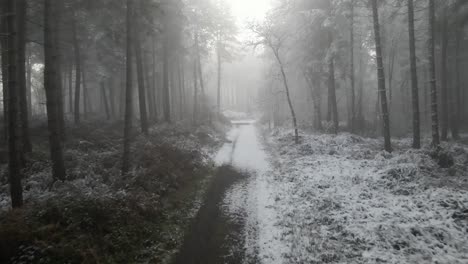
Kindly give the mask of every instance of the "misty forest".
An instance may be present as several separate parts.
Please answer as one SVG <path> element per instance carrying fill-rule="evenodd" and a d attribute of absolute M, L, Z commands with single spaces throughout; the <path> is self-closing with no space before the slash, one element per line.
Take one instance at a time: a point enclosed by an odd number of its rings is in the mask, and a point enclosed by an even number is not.
<path fill-rule="evenodd" d="M 233 264 L 356 263 L 468 263 L 468 23 L 468 0 L 0 0 L 1 89 L 0 112 L 0 263 L 89 263 Z"/>

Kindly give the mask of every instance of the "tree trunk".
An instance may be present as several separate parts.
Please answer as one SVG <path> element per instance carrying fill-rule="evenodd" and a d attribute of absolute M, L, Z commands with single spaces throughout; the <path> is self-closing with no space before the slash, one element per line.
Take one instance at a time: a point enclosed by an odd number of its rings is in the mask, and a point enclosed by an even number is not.
<path fill-rule="evenodd" d="M 32 98 L 32 69 L 31 56 L 31 52 L 29 49 L 27 59 L 26 58 L 27 63 L 26 76 L 26 86 L 27 100 L 28 118 L 31 119 L 33 115 Z"/>
<path fill-rule="evenodd" d="M 335 80 L 334 59 L 332 55 L 330 55 L 329 62 L 328 61 L 329 71 L 329 78 L 328 82 L 329 96 L 330 109 L 331 111 L 333 122 L 333 129 L 334 134 L 338 134 L 339 128 L 339 121 L 337 105 L 336 93 Z"/>
<path fill-rule="evenodd" d="M 101 85 L 101 95 L 105 110 L 107 120 L 110 120 L 111 117 L 110 114 L 109 106 L 106 94 L 106 91 L 104 82 L 101 82 L 100 87 Z"/>
<path fill-rule="evenodd" d="M 390 125 L 385 84 L 385 76 L 383 63 L 381 46 L 380 37 L 380 29 L 378 11 L 377 4 L 377 0 L 372 0 L 372 8 L 373 16 L 374 32 L 376 51 L 376 55 L 378 74 L 378 86 L 379 94 L 381 105 L 382 118 L 383 126 L 383 132 L 385 144 L 385 150 L 390 153 L 392 150 L 390 135 Z"/>
<path fill-rule="evenodd" d="M 158 119 L 158 108 L 159 104 L 158 99 L 158 94 L 159 80 L 157 71 L 156 56 L 156 41 L 154 36 L 152 39 L 152 55 L 153 69 L 152 67 L 153 73 L 152 80 L 153 86 L 152 84 L 153 95 L 152 99 L 154 108 L 153 111 L 153 118 L 157 123 Z"/>
<path fill-rule="evenodd" d="M 169 44 L 170 46 L 169 39 L 169 29 L 167 23 L 165 23 L 164 45 L 163 64 L 163 105 L 164 121 L 170 123 L 171 121 L 171 109 L 170 111 L 171 105 L 170 99 L 169 82 L 169 48 L 170 50 Z"/>
<path fill-rule="evenodd" d="M 439 131 L 438 115 L 437 96 L 436 75 L 435 62 L 435 47 L 434 43 L 435 27 L 435 9 L 434 0 L 429 0 L 429 32 L 428 49 L 429 59 L 430 75 L 431 105 L 431 109 L 432 131 L 432 145 L 437 146 L 440 144 Z"/>
<path fill-rule="evenodd" d="M 86 119 L 88 118 L 88 114 L 90 111 L 90 103 L 88 89 L 87 84 L 87 80 L 85 70 L 82 70 L 82 79 L 83 97 L 83 113 L 84 119 Z M 81 64 L 84 65 L 84 63 Z"/>
<path fill-rule="evenodd" d="M 122 167 L 122 176 L 125 176 L 129 172 L 130 166 L 130 153 L 131 135 L 132 125 L 133 105 L 132 72 L 132 30 L 132 21 L 133 11 L 132 0 L 126 0 L 127 7 L 126 14 L 126 68 L 126 78 L 125 101 L 125 114 L 124 137 Z"/>
<path fill-rule="evenodd" d="M 107 86 L 108 88 L 109 96 L 110 110 L 110 114 L 111 118 L 115 118 L 116 111 L 115 108 L 115 82 L 111 77 L 108 82 L 109 82 Z"/>
<path fill-rule="evenodd" d="M 19 106 L 19 112 L 21 127 L 20 136 L 22 144 L 21 148 L 23 153 L 30 153 L 32 150 L 32 145 L 29 132 L 29 128 L 28 107 L 27 103 L 26 82 L 26 12 L 27 12 L 26 5 L 26 0 L 16 0 L 16 10 L 17 32 L 17 57 L 17 83 Z"/>
<path fill-rule="evenodd" d="M 413 0 L 408 0 L 408 23 L 409 35 L 410 57 L 411 71 L 412 93 L 413 119 L 413 148 L 419 149 L 421 145 L 420 142 L 420 115 L 419 104 L 418 81 L 417 73 L 416 54 L 415 41 L 414 18 L 414 9 Z"/>
<path fill-rule="evenodd" d="M 6 3 L 7 24 L 8 70 L 8 93 L 9 105 L 8 132 L 9 168 L 9 179 L 11 200 L 13 209 L 23 206 L 23 200 L 20 169 L 20 163 L 19 156 L 20 152 L 18 144 L 18 95 L 17 91 L 19 85 L 17 80 L 18 78 L 17 66 L 18 60 L 18 52 L 19 39 L 17 29 L 18 23 L 16 23 L 20 17 L 16 15 L 15 8 L 15 0 L 8 0 Z"/>
<path fill-rule="evenodd" d="M 198 76 L 200 83 L 201 92 L 202 96 L 204 96 L 205 92 L 204 82 L 202 64 L 201 66 L 201 58 L 199 44 L 199 40 L 198 33 L 196 33 L 195 38 L 196 51 L 197 61 Z"/>
<path fill-rule="evenodd" d="M 292 118 L 295 136 L 295 143 L 299 145 L 299 136 L 298 132 L 297 121 L 295 112 L 291 99 L 290 94 L 289 87 L 286 74 L 281 60 L 279 55 L 279 51 L 272 48 L 274 52 L 274 54 L 277 60 L 281 73 L 283 82 L 287 97 L 287 101 L 289 106 Z"/>
<path fill-rule="evenodd" d="M 441 76 L 440 74 L 441 82 L 441 89 L 440 87 L 441 95 L 441 113 L 440 111 L 441 116 L 440 121 L 441 119 L 441 140 L 445 142 L 448 138 L 449 119 L 448 100 L 448 78 L 447 63 L 448 41 L 448 37 L 449 39 L 448 33 L 449 27 L 448 29 L 447 7 L 444 7 L 442 18 L 441 41 L 441 53 L 440 57 L 441 61 Z"/>
<path fill-rule="evenodd" d="M 69 113 L 73 113 L 73 65 L 71 62 L 69 65 L 68 83 L 69 93 Z"/>
<path fill-rule="evenodd" d="M 59 108 L 57 91 L 60 87 L 57 76 L 58 62 L 58 56 L 57 52 L 58 48 L 57 38 L 53 35 L 57 33 L 57 24 L 58 13 L 54 8 L 53 0 L 45 0 L 44 23 L 44 85 L 46 93 L 46 102 L 48 122 L 50 152 L 52 161 L 52 171 L 54 180 L 65 180 L 66 175 L 64 165 L 62 144 L 61 139 L 60 126 L 58 114 Z"/>
<path fill-rule="evenodd" d="M 462 123 L 460 109 L 461 111 L 461 97 L 462 99 L 461 91 L 461 87 L 463 83 L 460 72 L 460 70 L 462 67 L 462 59 L 463 53 L 461 52 L 462 38 L 463 34 L 461 25 L 458 25 L 456 41 L 455 58 L 456 62 L 455 63 L 455 76 L 456 80 L 452 95 L 451 94 L 452 102 L 452 111 L 451 126 L 452 136 L 455 140 L 460 138 L 459 133 L 459 123 Z"/>
<path fill-rule="evenodd" d="M 220 40 L 218 40 L 217 47 L 217 112 L 218 116 L 220 115 L 221 111 L 221 72 L 222 68 L 221 53 L 221 44 Z"/>
<path fill-rule="evenodd" d="M 9 73 L 9 69 L 8 64 L 9 66 L 8 56 L 9 52 L 8 47 L 8 38 L 0 38 L 1 44 L 1 56 L 2 84 L 3 106 L 4 130 L 4 138 L 5 142 L 8 141 L 8 120 L 9 112 L 8 108 L 9 102 L 8 103 L 9 94 L 8 89 L 9 91 L 9 84 L 8 79 Z M 0 26 L 1 32 L 5 32 L 8 33 L 8 16 L 4 15 L 0 17 L 1 28 Z M 7 10 L 7 1 L 2 1 L 1 6 L 2 10 Z"/>
<path fill-rule="evenodd" d="M 135 38 L 134 37 L 135 41 L 134 45 L 136 58 L 137 74 L 138 91 L 139 97 L 140 120 L 141 130 L 143 134 L 148 135 L 149 133 L 147 115 L 146 96 L 146 92 L 144 80 L 144 73 L 141 46 L 139 33 L 135 30 L 134 34 Z"/>
<path fill-rule="evenodd" d="M 74 100 L 75 98 L 74 107 L 74 120 L 75 124 L 79 124 L 80 122 L 80 97 L 81 91 L 80 93 L 81 85 L 81 62 L 80 49 L 77 35 L 76 22 L 76 18 L 74 18 L 72 22 L 73 48 L 74 46 L 75 68 L 75 95 Z"/>
<path fill-rule="evenodd" d="M 350 123 L 351 132 L 355 132 L 356 113 L 355 108 L 356 103 L 355 102 L 355 75 L 354 54 L 354 0 L 351 0 L 350 5 L 351 6 L 350 11 L 351 11 L 350 18 L 350 71 L 351 93 L 351 125 Z"/>
<path fill-rule="evenodd" d="M 197 125 L 197 121 L 198 103 L 198 89 L 197 70 L 197 59 L 194 60 L 193 71 L 194 89 L 194 94 L 193 113 L 193 121 L 194 125 Z"/>

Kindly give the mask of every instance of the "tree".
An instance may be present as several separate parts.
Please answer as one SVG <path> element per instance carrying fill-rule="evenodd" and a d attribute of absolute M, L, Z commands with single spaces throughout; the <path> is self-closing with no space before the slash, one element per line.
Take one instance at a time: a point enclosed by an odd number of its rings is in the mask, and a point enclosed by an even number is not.
<path fill-rule="evenodd" d="M 419 104 L 418 81 L 417 75 L 416 52 L 415 40 L 414 19 L 414 9 L 413 0 L 408 0 L 407 4 L 408 8 L 408 23 L 410 55 L 411 73 L 412 95 L 413 117 L 413 148 L 420 149 L 420 121 Z"/>
<path fill-rule="evenodd" d="M 123 155 L 122 164 L 122 176 L 126 175 L 129 171 L 130 167 L 130 151 L 131 137 L 132 123 L 133 107 L 132 70 L 132 44 L 132 34 L 133 30 L 132 27 L 133 5 L 133 0 L 127 0 L 126 3 L 127 7 L 126 14 L 126 77 L 125 100 L 125 114 L 124 137 Z"/>
<path fill-rule="evenodd" d="M 46 104 L 48 121 L 49 139 L 50 151 L 52 162 L 52 168 L 53 178 L 56 180 L 65 180 L 66 175 L 63 157 L 63 153 L 59 120 L 58 89 L 61 89 L 58 74 L 58 46 L 57 39 L 54 34 L 57 34 L 57 21 L 59 14 L 56 9 L 56 5 L 53 4 L 53 0 L 44 0 L 44 67 L 44 85 L 46 93 Z"/>
<path fill-rule="evenodd" d="M 18 85 L 19 107 L 19 112 L 21 123 L 21 131 L 22 153 L 28 153 L 32 151 L 32 145 L 30 137 L 29 128 L 29 120 L 28 103 L 26 89 L 27 89 L 26 76 L 26 13 L 27 11 L 26 0 L 16 0 L 17 26 L 17 70 L 18 80 L 17 87 Z"/>
<path fill-rule="evenodd" d="M 75 91 L 74 114 L 74 120 L 75 124 L 79 124 L 80 122 L 80 109 L 81 79 L 82 75 L 81 70 L 81 57 L 80 46 L 77 34 L 77 21 L 76 23 L 77 18 L 76 15 L 73 19 L 72 24 L 73 46 L 74 50 L 75 66 Z"/>
<path fill-rule="evenodd" d="M 7 55 L 8 63 L 8 97 L 9 101 L 8 114 L 8 138 L 9 160 L 9 179 L 11 200 L 13 208 L 17 208 L 23 205 L 22 189 L 21 180 L 19 155 L 20 153 L 18 146 L 18 92 L 18 78 L 17 65 L 19 60 L 17 59 L 18 53 L 19 38 L 17 32 L 17 26 L 21 23 L 17 23 L 19 16 L 16 15 L 17 6 L 14 0 L 8 0 L 6 3 L 6 11 L 7 17 L 6 21 L 7 25 L 7 45 L 8 51 Z"/>
<path fill-rule="evenodd" d="M 291 115 L 295 138 L 295 143 L 298 144 L 299 142 L 299 136 L 297 122 L 296 114 L 292 103 L 288 81 L 287 76 L 285 71 L 285 67 L 280 55 L 280 51 L 285 40 L 286 36 L 283 32 L 276 32 L 272 25 L 271 21 L 263 26 L 251 27 L 254 32 L 260 39 L 255 45 L 261 44 L 269 48 L 272 52 L 279 68 L 284 88 L 286 93 L 286 97 Z"/>
<path fill-rule="evenodd" d="M 146 91 L 144 79 L 144 72 L 142 55 L 140 39 L 139 33 L 135 31 L 134 33 L 135 37 L 135 43 L 134 43 L 136 59 L 138 88 L 139 96 L 140 121 L 141 125 L 141 130 L 143 134 L 148 135 L 148 123 L 147 116 L 146 95 Z"/>
<path fill-rule="evenodd" d="M 389 113 L 388 109 L 386 92 L 385 83 L 385 76 L 382 55 L 380 32 L 379 17 L 377 4 L 377 0 L 371 0 L 373 17 L 374 32 L 375 44 L 376 55 L 378 78 L 378 88 L 381 105 L 381 111 L 383 126 L 384 142 L 384 147 L 386 151 L 391 152 L 392 150 L 390 135 L 390 128 Z"/>
<path fill-rule="evenodd" d="M 355 99 L 355 74 L 354 53 L 354 4 L 355 6 L 354 0 L 350 0 L 350 55 L 350 71 L 351 93 L 351 116 L 350 120 L 351 124 L 350 123 L 351 132 L 355 131 L 356 122 Z"/>
<path fill-rule="evenodd" d="M 428 12 L 429 26 L 428 53 L 430 81 L 431 99 L 431 109 L 432 131 L 432 144 L 437 147 L 440 144 L 439 131 L 438 115 L 437 96 L 436 77 L 435 60 L 435 47 L 434 43 L 435 27 L 435 9 L 434 0 L 428 0 L 429 6 Z"/>

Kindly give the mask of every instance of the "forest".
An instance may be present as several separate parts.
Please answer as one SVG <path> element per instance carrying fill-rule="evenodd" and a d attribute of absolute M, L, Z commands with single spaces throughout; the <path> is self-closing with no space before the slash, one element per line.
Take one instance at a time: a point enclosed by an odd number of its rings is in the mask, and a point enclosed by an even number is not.
<path fill-rule="evenodd" d="M 468 263 L 468 84 L 468 77 L 463 74 L 468 65 L 468 0 L 10 0 L 0 0 L 1 93 L 0 130 L 0 263 L 172 263 L 176 264 L 259 263 Z"/>

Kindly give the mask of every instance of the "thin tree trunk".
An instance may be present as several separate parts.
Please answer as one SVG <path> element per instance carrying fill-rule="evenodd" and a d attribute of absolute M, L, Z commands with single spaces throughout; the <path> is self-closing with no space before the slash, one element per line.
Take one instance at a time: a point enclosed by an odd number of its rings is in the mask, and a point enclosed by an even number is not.
<path fill-rule="evenodd" d="M 10 194 L 13 208 L 17 208 L 23 206 L 23 201 L 19 158 L 20 150 L 18 144 L 18 95 L 17 91 L 19 86 L 18 81 L 17 63 L 19 39 L 17 33 L 17 27 L 19 23 L 16 23 L 19 18 L 16 14 L 15 9 L 15 0 L 8 0 L 6 4 L 7 21 L 8 65 L 8 85 L 9 105 L 8 132 L 9 168 L 9 174 Z"/>
<path fill-rule="evenodd" d="M 73 44 L 74 48 L 75 66 L 75 95 L 74 100 L 75 98 L 74 107 L 74 120 L 75 124 L 79 124 L 80 122 L 80 97 L 81 91 L 80 93 L 81 85 L 81 62 L 80 49 L 77 35 L 76 22 L 76 18 L 74 18 L 72 22 L 72 26 Z"/>
<path fill-rule="evenodd" d="M 44 25 L 44 56 L 45 60 L 44 67 L 44 85 L 46 93 L 46 102 L 48 122 L 50 152 L 52 161 L 52 168 L 53 178 L 56 180 L 65 180 L 66 175 L 63 157 L 63 152 L 61 139 L 60 126 L 58 114 L 59 108 L 57 91 L 60 87 L 57 76 L 58 62 L 59 57 L 57 53 L 58 47 L 57 38 L 53 35 L 57 33 L 57 19 L 58 13 L 54 8 L 53 0 L 45 0 Z"/>
<path fill-rule="evenodd" d="M 222 68 L 221 53 L 221 44 L 220 40 L 218 40 L 217 47 L 217 112 L 218 116 L 220 115 L 221 111 L 221 72 Z"/>
<path fill-rule="evenodd" d="M 351 0 L 350 5 L 351 6 L 350 11 L 350 65 L 350 70 L 351 92 L 351 123 L 350 128 L 351 126 L 351 132 L 355 132 L 356 113 L 355 108 L 355 75 L 354 54 L 354 0 Z"/>
<path fill-rule="evenodd" d="M 105 110 L 107 120 L 110 120 L 111 116 L 110 115 L 110 111 L 108 101 L 107 99 L 105 86 L 104 82 L 101 82 L 100 87 L 101 85 L 101 95 Z"/>
<path fill-rule="evenodd" d="M 123 152 L 122 167 L 122 176 L 124 176 L 129 172 L 130 166 L 130 154 L 131 134 L 132 126 L 133 104 L 132 73 L 132 30 L 132 21 L 133 11 L 132 0 L 127 0 L 126 23 L 126 77 L 125 107 L 125 119 Z"/>
<path fill-rule="evenodd" d="M 158 99 L 158 94 L 159 80 L 157 71 L 156 56 L 156 41 L 154 36 L 152 39 L 152 59 L 153 65 L 152 69 L 153 73 L 152 80 L 153 86 L 152 84 L 153 95 L 152 99 L 154 108 L 153 111 L 153 118 L 156 122 L 158 119 L 158 108 L 159 104 Z"/>
<path fill-rule="evenodd" d="M 87 84 L 87 80 L 85 70 L 82 70 L 82 79 L 83 97 L 83 109 L 84 119 L 86 119 L 88 118 L 88 114 L 90 111 L 90 105 L 88 89 Z M 81 64 L 84 65 L 84 63 Z"/>
<path fill-rule="evenodd" d="M 9 52 L 8 47 L 8 38 L 0 38 L 1 44 L 1 59 L 2 77 L 3 107 L 4 129 L 4 138 L 5 142 L 8 141 L 8 120 L 9 112 L 8 108 L 9 102 L 8 103 L 9 94 L 8 89 L 9 91 L 9 83 L 8 79 L 9 73 L 9 69 L 8 64 L 9 66 L 8 56 Z M 2 32 L 8 32 L 8 16 L 4 15 L 0 17 L 1 27 L 0 27 Z M 7 10 L 7 6 L 8 2 L 2 0 L 1 5 L 2 10 Z"/>
<path fill-rule="evenodd" d="M 26 61 L 27 62 L 26 69 L 26 90 L 27 102 L 28 114 L 28 118 L 31 119 L 33 115 L 32 98 L 32 69 L 31 56 L 31 52 L 29 49 Z"/>
<path fill-rule="evenodd" d="M 193 113 L 193 121 L 194 125 L 197 125 L 198 113 L 198 87 L 197 68 L 197 59 L 194 60 L 193 71 L 194 89 L 194 94 Z"/>
<path fill-rule="evenodd" d="M 429 33 L 428 48 L 430 73 L 431 107 L 432 132 L 432 145 L 436 146 L 440 145 L 439 130 L 438 116 L 437 95 L 436 79 L 435 58 L 434 36 L 435 34 L 435 9 L 434 0 L 429 0 Z"/>
<path fill-rule="evenodd" d="M 413 148 L 419 149 L 421 145 L 420 142 L 420 122 L 419 103 L 418 80 L 417 73 L 416 54 L 415 41 L 414 18 L 414 9 L 413 0 L 408 0 L 408 21 L 409 35 L 410 57 L 411 71 L 412 93 L 413 119 Z"/>
<path fill-rule="evenodd" d="M 449 119 L 448 100 L 448 74 L 447 67 L 448 37 L 449 39 L 448 32 L 448 28 L 447 7 L 444 7 L 443 15 L 441 19 L 442 19 L 441 42 L 441 53 L 440 57 L 441 61 L 441 76 L 440 74 L 441 82 L 441 89 L 440 87 L 441 95 L 441 119 L 440 117 L 441 123 L 441 140 L 445 142 L 448 138 Z M 442 4 L 446 5 L 445 3 Z"/>
<path fill-rule="evenodd" d="M 198 76 L 200 83 L 201 93 L 203 97 L 205 93 L 205 91 L 204 82 L 202 64 L 201 66 L 201 58 L 199 44 L 199 40 L 198 33 L 196 33 L 195 38 L 196 52 L 197 62 Z"/>
<path fill-rule="evenodd" d="M 164 121 L 170 123 L 171 121 L 171 104 L 170 100 L 169 81 L 170 76 L 169 75 L 169 44 L 170 46 L 168 33 L 169 29 L 166 21 L 165 23 L 165 28 L 164 43 L 163 66 L 163 105 Z"/>
<path fill-rule="evenodd" d="M 339 128 L 339 120 L 336 95 L 335 75 L 334 58 L 333 54 L 330 54 L 328 59 L 329 75 L 328 83 L 329 95 L 329 105 L 331 113 L 333 120 L 334 130 L 334 134 L 338 134 Z M 329 44 L 330 50 L 332 47 L 333 39 L 331 30 L 328 34 L 329 38 Z"/>
<path fill-rule="evenodd" d="M 286 90 L 287 100 L 290 110 L 292 118 L 295 136 L 295 143 L 298 144 L 299 142 L 299 136 L 298 132 L 297 121 L 295 112 L 291 99 L 290 94 L 289 87 L 286 74 L 281 60 L 279 56 L 279 51 L 272 48 L 275 56 L 279 65 L 285 90 Z"/>
<path fill-rule="evenodd" d="M 21 148 L 23 153 L 30 153 L 32 150 L 32 145 L 29 132 L 29 124 L 26 85 L 26 38 L 26 12 L 27 12 L 25 0 L 16 0 L 16 10 L 17 32 L 17 68 L 17 85 L 19 100 L 19 105 L 20 127 L 21 127 L 20 136 L 22 144 Z"/>
<path fill-rule="evenodd" d="M 68 83 L 69 93 L 69 113 L 73 113 L 73 65 L 71 62 L 69 65 Z"/>
<path fill-rule="evenodd" d="M 461 97 L 461 92 L 460 92 L 462 84 L 462 80 L 460 72 L 460 68 L 462 67 L 462 57 L 463 55 L 461 51 L 462 29 L 462 25 L 458 25 L 457 24 L 458 28 L 456 32 L 457 36 L 456 35 L 455 62 L 455 83 L 453 91 L 451 96 L 452 100 L 451 129 L 452 134 L 452 138 L 456 139 L 460 139 L 459 132 L 459 123 L 463 121 L 460 119 Z"/>
<path fill-rule="evenodd" d="M 109 82 L 107 87 L 108 87 L 109 94 L 110 110 L 110 114 L 111 118 L 115 118 L 116 111 L 115 108 L 115 85 L 114 87 L 115 81 L 111 78 L 110 77 L 108 82 Z"/>
<path fill-rule="evenodd" d="M 374 25 L 374 33 L 376 49 L 376 55 L 378 74 L 378 88 L 380 97 L 383 127 L 383 132 L 385 144 L 385 150 L 390 153 L 392 150 L 390 135 L 390 125 L 385 84 L 385 76 L 383 63 L 381 46 L 380 37 L 380 29 L 378 11 L 377 4 L 377 0 L 372 0 L 373 23 Z"/>
<path fill-rule="evenodd" d="M 134 45 L 136 58 L 137 74 L 138 92 L 139 96 L 140 122 L 141 130 L 143 134 L 148 135 L 149 133 L 147 115 L 146 96 L 146 92 L 144 80 L 144 73 L 141 46 L 139 33 L 136 31 L 132 33 L 134 33 L 135 39 Z"/>

